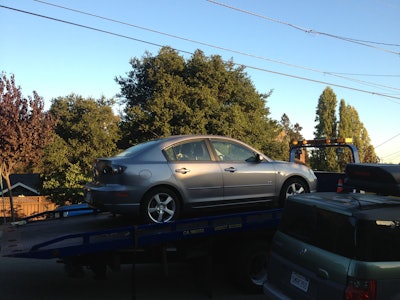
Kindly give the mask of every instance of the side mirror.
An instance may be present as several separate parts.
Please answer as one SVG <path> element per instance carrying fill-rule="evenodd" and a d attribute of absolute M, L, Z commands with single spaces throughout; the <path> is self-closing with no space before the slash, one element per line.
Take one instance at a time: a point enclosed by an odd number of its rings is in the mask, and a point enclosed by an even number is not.
<path fill-rule="evenodd" d="M 255 157 L 256 162 L 258 162 L 258 163 L 263 161 L 264 159 L 262 155 L 258 153 L 257 153 Z"/>

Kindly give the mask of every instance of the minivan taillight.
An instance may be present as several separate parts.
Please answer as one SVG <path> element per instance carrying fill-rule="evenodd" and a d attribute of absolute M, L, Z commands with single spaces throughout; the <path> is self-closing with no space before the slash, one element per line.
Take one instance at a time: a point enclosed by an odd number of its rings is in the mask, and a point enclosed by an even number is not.
<path fill-rule="evenodd" d="M 345 291 L 345 295 L 344 299 L 347 300 L 375 300 L 376 298 L 376 281 L 374 280 L 369 280 L 361 279 L 350 277 L 348 277 L 346 290 Z"/>

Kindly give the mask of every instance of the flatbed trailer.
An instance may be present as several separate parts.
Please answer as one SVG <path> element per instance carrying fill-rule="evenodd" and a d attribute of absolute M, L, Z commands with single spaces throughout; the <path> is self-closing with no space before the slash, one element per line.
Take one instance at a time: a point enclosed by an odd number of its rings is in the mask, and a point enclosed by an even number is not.
<path fill-rule="evenodd" d="M 205 286 L 212 286 L 212 264 L 226 261 L 238 284 L 248 291 L 260 290 L 264 280 L 265 268 L 268 259 L 269 243 L 280 221 L 282 209 L 275 208 L 265 210 L 244 212 L 184 219 L 162 224 L 147 224 L 133 225 L 129 218 L 104 212 L 94 212 L 78 216 L 51 218 L 36 221 L 37 215 L 12 223 L 2 225 L 1 256 L 40 259 L 56 259 L 64 264 L 69 275 L 78 277 L 86 266 L 99 278 L 105 278 L 107 269 L 118 270 L 121 264 L 133 264 L 151 262 L 161 262 L 167 275 L 168 260 L 177 260 L 200 261 L 199 266 L 210 268 L 200 271 L 206 274 L 204 278 L 210 281 Z M 55 212 L 46 212 L 53 217 Z M 133 271 L 132 278 L 136 278 Z"/>

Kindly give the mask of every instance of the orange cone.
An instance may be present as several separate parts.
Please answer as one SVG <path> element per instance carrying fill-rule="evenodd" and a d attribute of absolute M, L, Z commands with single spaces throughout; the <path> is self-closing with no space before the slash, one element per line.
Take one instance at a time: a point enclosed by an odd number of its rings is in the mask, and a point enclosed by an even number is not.
<path fill-rule="evenodd" d="M 338 179 L 337 188 L 337 193 L 339 193 L 343 192 L 344 188 L 343 187 L 343 181 L 342 179 Z"/>

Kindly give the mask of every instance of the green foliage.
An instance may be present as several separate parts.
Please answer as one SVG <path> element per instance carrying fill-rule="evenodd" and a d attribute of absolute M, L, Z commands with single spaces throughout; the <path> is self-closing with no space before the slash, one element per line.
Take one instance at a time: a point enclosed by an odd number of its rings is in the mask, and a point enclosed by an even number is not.
<path fill-rule="evenodd" d="M 332 137 L 332 138 L 336 137 L 337 123 L 336 112 L 336 108 L 337 102 L 336 95 L 331 87 L 327 87 L 320 96 L 318 102 L 315 121 L 318 123 L 315 127 L 316 131 L 314 132 L 315 138 Z"/>
<path fill-rule="evenodd" d="M 356 146 L 359 151 L 360 161 L 366 163 L 377 163 L 378 159 L 373 148 L 370 143 L 370 138 L 367 131 L 364 126 L 364 124 L 360 121 L 358 113 L 355 108 L 349 105 L 346 105 L 345 101 L 342 98 L 340 105 L 339 111 L 340 119 L 338 132 L 340 137 L 352 137 L 354 145 Z M 345 157 L 342 161 L 342 165 L 349 159 Z"/>
<path fill-rule="evenodd" d="M 59 204 L 64 204 L 65 200 L 74 203 L 82 201 L 82 188 L 84 184 L 91 180 L 92 172 L 92 164 L 96 158 L 114 155 L 118 150 L 116 144 L 120 137 L 118 125 L 119 119 L 114 115 L 111 107 L 112 101 L 88 99 L 75 95 L 53 99 L 52 105 L 50 109 L 50 113 L 58 118 L 59 121 L 55 130 L 53 142 L 48 145 L 45 150 L 45 157 L 42 163 L 43 184 L 46 194 L 50 195 L 53 201 Z"/>
<path fill-rule="evenodd" d="M 370 143 L 370 139 L 367 132 L 359 118 L 358 113 L 354 107 L 347 105 L 343 99 L 339 103 L 339 122 L 337 122 L 336 113 L 336 95 L 330 87 L 327 87 L 320 96 L 317 108 L 316 119 L 317 122 L 315 134 L 315 138 L 333 138 L 340 137 L 353 139 L 353 143 L 358 149 L 361 162 L 368 162 L 377 163 L 378 159 Z M 352 162 L 351 152 L 347 147 L 338 152 L 333 148 L 321 149 L 313 150 L 310 157 L 311 167 L 316 170 L 320 170 L 336 172 L 343 172 L 347 163 Z"/>
<path fill-rule="evenodd" d="M 205 57 L 202 51 L 197 50 L 187 61 L 174 50 L 168 47 L 163 47 L 155 58 L 148 53 L 140 60 L 136 58 L 131 60 L 132 69 L 128 74 L 127 78 L 119 77 L 115 79 L 121 86 L 120 97 L 124 99 L 126 104 L 125 113 L 121 121 L 121 128 L 123 136 L 120 147 L 125 148 L 133 144 L 164 136 L 184 134 L 214 134 L 228 136 L 240 139 L 264 151 L 276 150 L 275 142 L 278 132 L 278 124 L 268 118 L 269 111 L 266 107 L 266 100 L 270 94 L 261 94 L 257 93 L 252 83 L 245 72 L 243 67 L 237 67 L 232 61 L 224 62 L 220 56 Z"/>
<path fill-rule="evenodd" d="M 285 114 L 283 114 L 280 121 L 279 125 L 280 125 L 282 129 L 281 134 L 281 139 L 280 137 L 281 143 L 280 147 L 281 149 L 276 153 L 282 153 L 282 156 L 275 157 L 277 158 L 275 159 L 286 160 L 288 159 L 288 157 L 290 147 L 290 143 L 295 140 L 302 140 L 303 138 L 302 134 L 301 133 L 302 127 L 297 123 L 293 125 L 291 123 L 289 117 Z"/>
<path fill-rule="evenodd" d="M 336 106 L 337 104 L 336 95 L 330 87 L 327 87 L 320 96 L 318 102 L 316 113 L 316 120 L 317 124 L 315 127 L 316 131 L 314 133 L 315 138 L 337 138 L 337 129 Z M 323 148 L 321 149 L 316 149 L 311 151 L 310 163 L 312 168 L 316 170 L 322 170 L 335 172 L 339 170 L 339 166 L 337 162 L 335 149 L 331 148 Z"/>

